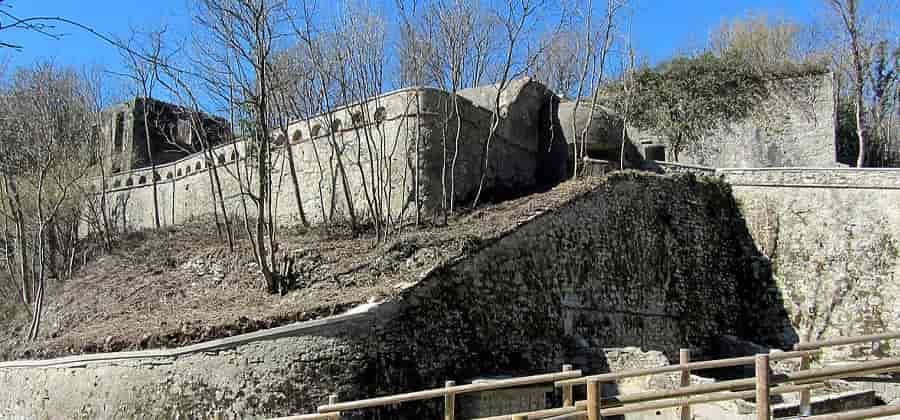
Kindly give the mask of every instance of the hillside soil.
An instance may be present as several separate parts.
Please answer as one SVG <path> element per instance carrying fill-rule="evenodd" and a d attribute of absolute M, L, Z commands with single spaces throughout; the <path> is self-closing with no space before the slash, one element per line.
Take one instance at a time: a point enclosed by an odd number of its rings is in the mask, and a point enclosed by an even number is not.
<path fill-rule="evenodd" d="M 553 209 L 599 186 L 603 178 L 593 178 L 560 184 L 554 190 L 453 215 L 445 226 L 407 227 L 387 241 L 379 242 L 372 234 L 351 235 L 345 230 L 282 228 L 279 245 L 295 257 L 299 280 L 295 288 L 283 296 L 268 294 L 246 238 L 239 239 L 234 253 L 216 234 L 215 224 L 210 221 L 128 234 L 111 253 L 93 259 L 67 281 L 50 281 L 41 335 L 37 341 L 27 342 L 29 315 L 23 306 L 0 312 L 0 360 L 39 359 L 75 354 L 175 347 L 338 314 L 359 304 L 390 299 L 429 270 L 480 248 L 534 216 Z M 234 229 L 239 236 L 243 233 L 242 224 Z"/>

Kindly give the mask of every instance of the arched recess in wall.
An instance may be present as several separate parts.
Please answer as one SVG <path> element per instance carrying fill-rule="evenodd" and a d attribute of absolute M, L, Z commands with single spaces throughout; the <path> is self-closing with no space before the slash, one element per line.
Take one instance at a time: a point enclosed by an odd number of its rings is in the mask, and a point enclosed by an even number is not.
<path fill-rule="evenodd" d="M 351 114 L 351 122 L 354 127 L 356 127 L 362 125 L 364 121 L 363 120 L 363 113 L 360 111 L 356 111 Z"/>
<path fill-rule="evenodd" d="M 146 176 L 141 176 L 138 181 L 138 184 L 141 185 L 145 184 L 147 181 L 147 180 Z"/>
<path fill-rule="evenodd" d="M 314 138 L 320 135 L 321 128 L 322 128 L 320 124 L 316 124 L 311 127 L 310 135 L 313 139 Z"/>
<path fill-rule="evenodd" d="M 173 177 L 174 177 L 172 172 L 167 172 L 166 177 L 166 179 L 173 179 Z"/>
<path fill-rule="evenodd" d="M 197 162 L 195 166 L 195 168 L 197 171 L 202 170 L 203 167 L 201 162 Z"/>
<path fill-rule="evenodd" d="M 181 177 L 183 174 L 183 170 L 182 168 L 178 168 L 176 172 L 176 176 Z"/>
<path fill-rule="evenodd" d="M 301 130 L 296 130 L 292 135 L 291 142 L 295 144 L 300 142 L 302 138 L 302 135 Z"/>
<path fill-rule="evenodd" d="M 237 160 L 239 157 L 239 153 L 235 151 L 232 151 L 231 156 L 230 154 L 230 159 L 233 161 Z"/>
<path fill-rule="evenodd" d="M 185 168 L 186 174 L 190 174 L 192 172 L 192 168 L 189 166 L 188 166 Z"/>
<path fill-rule="evenodd" d="M 155 172 L 154 171 L 153 177 L 155 181 L 160 181 L 162 179 L 160 174 Z"/>
<path fill-rule="evenodd" d="M 220 154 L 218 156 L 217 154 L 218 163 L 220 164 L 224 164 L 226 161 L 226 159 L 224 155 Z"/>
<path fill-rule="evenodd" d="M 332 123 L 331 130 L 332 133 L 336 133 L 341 130 L 342 122 L 340 119 L 335 118 Z"/>
<path fill-rule="evenodd" d="M 121 180 L 118 180 L 118 179 L 113 182 L 113 187 L 115 188 L 119 188 L 121 185 Z"/>
<path fill-rule="evenodd" d="M 286 138 L 284 134 L 279 134 L 275 140 L 275 144 L 279 146 L 284 145 L 286 141 Z"/>
<path fill-rule="evenodd" d="M 383 122 L 386 118 L 386 109 L 383 107 L 378 107 L 375 112 L 374 117 L 375 121 L 379 123 Z"/>

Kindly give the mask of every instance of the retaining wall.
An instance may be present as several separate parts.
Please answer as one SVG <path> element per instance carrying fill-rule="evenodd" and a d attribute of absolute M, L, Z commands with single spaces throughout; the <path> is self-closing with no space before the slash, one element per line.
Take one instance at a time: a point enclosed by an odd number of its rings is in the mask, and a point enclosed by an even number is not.
<path fill-rule="evenodd" d="M 783 295 L 792 324 L 803 341 L 900 330 L 900 221 L 900 169 L 851 169 L 775 168 L 770 169 L 725 169 L 716 171 L 730 183 L 752 234 L 761 251 L 771 259 L 775 278 Z M 864 356 L 868 354 L 897 354 L 896 344 L 867 344 L 827 350 L 828 357 Z"/>
<path fill-rule="evenodd" d="M 610 363 L 604 348 L 634 346 L 675 355 L 680 347 L 708 348 L 723 333 L 757 340 L 761 330 L 786 325 L 783 317 L 761 317 L 779 312 L 761 306 L 777 301 L 765 259 L 754 248 L 726 184 L 689 175 L 663 176 L 626 172 L 591 181 L 580 189 L 565 185 L 544 194 L 564 194 L 560 204 L 541 208 L 541 195 L 520 200 L 522 218 L 488 238 L 475 239 L 456 257 L 423 273 L 394 300 L 373 305 L 340 323 L 322 322 L 315 328 L 300 327 L 264 341 L 231 341 L 232 346 L 197 348 L 192 352 L 91 362 L 79 366 L 37 367 L 19 362 L 0 364 L 0 415 L 7 417 L 52 418 L 253 418 L 278 416 L 310 411 L 334 392 L 343 400 L 443 386 L 444 380 L 555 371 L 566 361 L 587 372 L 603 371 Z M 401 409 L 368 414 L 370 418 L 436 418 L 439 403 L 403 405 Z"/>

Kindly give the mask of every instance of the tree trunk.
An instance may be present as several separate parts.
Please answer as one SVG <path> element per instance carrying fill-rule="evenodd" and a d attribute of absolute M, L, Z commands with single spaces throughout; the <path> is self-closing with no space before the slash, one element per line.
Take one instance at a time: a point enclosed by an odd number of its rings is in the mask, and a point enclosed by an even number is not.
<path fill-rule="evenodd" d="M 150 163 L 151 171 L 151 175 L 153 186 L 152 193 L 153 197 L 154 213 L 155 226 L 158 230 L 161 226 L 158 198 L 157 172 L 156 163 L 153 157 L 151 137 L 149 127 L 149 116 L 148 118 L 150 98 L 146 96 L 143 100 L 142 112 L 144 125 L 145 139 L 147 150 L 147 155 Z"/>

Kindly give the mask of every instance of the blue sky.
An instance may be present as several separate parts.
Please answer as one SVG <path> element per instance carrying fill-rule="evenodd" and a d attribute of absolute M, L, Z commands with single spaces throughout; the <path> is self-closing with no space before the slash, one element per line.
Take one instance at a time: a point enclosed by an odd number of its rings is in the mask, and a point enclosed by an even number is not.
<path fill-rule="evenodd" d="M 825 0 L 639 0 L 633 20 L 635 43 L 639 53 L 653 61 L 662 59 L 677 51 L 702 46 L 709 32 L 724 19 L 743 15 L 750 11 L 764 11 L 768 16 L 781 17 L 802 22 L 807 22 L 821 17 Z M 107 34 L 118 37 L 127 37 L 132 27 L 148 29 L 167 24 L 172 31 L 188 31 L 191 23 L 186 11 L 191 7 L 191 0 L 0 0 L 0 7 L 19 16 L 61 16 L 81 22 Z M 112 69 L 120 69 L 120 57 L 114 49 L 89 35 L 74 29 L 60 27 L 60 31 L 70 33 L 61 40 L 54 40 L 31 33 L 4 31 L 0 37 L 4 41 L 24 45 L 24 51 L 0 50 L 0 57 L 12 67 L 31 64 L 36 61 L 52 57 L 59 64 L 69 64 L 79 67 L 97 64 Z M 386 17 L 391 18 L 390 6 L 384 6 Z M 393 0 L 381 0 L 386 5 L 392 4 Z"/>

